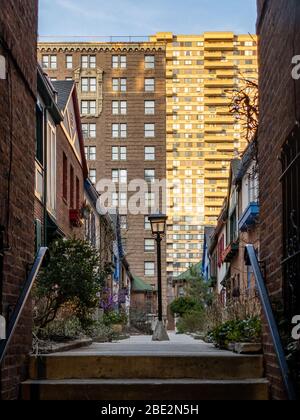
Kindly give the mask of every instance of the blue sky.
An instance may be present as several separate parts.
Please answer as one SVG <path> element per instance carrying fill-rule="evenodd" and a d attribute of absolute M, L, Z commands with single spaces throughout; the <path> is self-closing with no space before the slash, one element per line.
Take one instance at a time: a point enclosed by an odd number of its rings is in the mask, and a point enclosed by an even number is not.
<path fill-rule="evenodd" d="M 109 36 L 114 35 L 118 36 L 125 35 L 140 36 L 149 35 L 159 31 L 171 31 L 178 34 L 198 34 L 205 31 L 220 30 L 231 30 L 237 33 L 255 32 L 256 10 L 256 0 L 108 0 L 40 0 L 40 19 L 39 32 L 41 36 L 69 36 L 73 35 L 80 36 Z"/>

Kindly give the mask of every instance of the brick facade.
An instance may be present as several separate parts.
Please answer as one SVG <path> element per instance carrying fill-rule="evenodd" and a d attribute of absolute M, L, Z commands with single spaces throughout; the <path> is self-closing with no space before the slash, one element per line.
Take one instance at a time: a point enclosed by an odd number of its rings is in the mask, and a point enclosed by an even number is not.
<path fill-rule="evenodd" d="M 0 275 L 1 297 L 1 312 L 5 315 L 14 307 L 27 274 L 28 265 L 33 262 L 34 252 L 34 204 L 35 120 L 36 70 L 37 14 L 38 4 L 37 0 L 6 0 L 1 2 L 0 25 L 0 55 L 4 55 L 6 59 L 8 78 L 0 81 L 0 225 L 4 227 L 4 247 L 9 248 L 4 251 L 3 266 Z M 18 395 L 18 385 L 24 374 L 24 359 L 31 347 L 31 313 L 29 304 L 20 322 L 1 371 L 1 399 L 16 399 Z"/>
<path fill-rule="evenodd" d="M 82 122 L 96 124 L 96 138 L 88 138 L 84 141 L 86 146 L 96 147 L 96 160 L 88 160 L 89 169 L 96 169 L 97 181 L 104 179 L 112 179 L 112 169 L 126 169 L 128 173 L 128 182 L 138 179 L 144 180 L 145 174 L 145 169 L 155 170 L 155 178 L 163 181 L 166 177 L 166 56 L 164 44 L 151 43 L 135 44 L 104 44 L 98 43 L 92 44 L 39 44 L 38 55 L 41 62 L 44 55 L 56 55 L 57 63 L 56 69 L 49 68 L 45 70 L 51 79 L 63 80 L 67 78 L 76 79 L 77 85 L 79 100 L 97 99 L 97 109 L 96 116 L 82 116 Z M 144 240 L 152 238 L 151 231 L 145 229 L 145 222 L 144 215 L 127 215 L 127 229 L 123 230 L 122 234 L 128 261 L 133 275 L 140 277 L 149 284 L 156 285 L 156 273 L 154 277 L 145 277 L 145 262 L 156 262 L 156 252 L 150 253 L 144 252 Z M 83 93 L 81 87 L 81 81 L 83 77 L 92 77 L 97 78 L 97 93 Z M 127 123 L 127 138 L 112 138 L 112 127 L 113 123 Z M 112 146 L 127 146 L 127 161 L 113 161 L 112 156 Z M 112 115 L 112 101 L 127 101 L 127 115 Z M 127 78 L 127 91 L 122 93 L 113 91 L 112 82 L 113 78 Z M 82 55 L 91 55 L 96 57 L 96 68 L 82 69 L 81 59 Z M 126 68 L 120 69 L 112 68 L 113 55 L 126 56 Z M 155 123 L 155 138 L 145 138 L 144 128 L 145 123 Z M 155 115 L 145 115 L 145 100 L 155 100 Z M 145 161 L 145 150 L 147 146 L 155 147 L 155 161 Z M 155 55 L 155 69 L 145 69 L 145 55 Z M 145 78 L 155 78 L 155 92 L 145 92 Z M 164 241 L 162 262 L 162 266 L 166 267 L 166 246 Z M 163 271 L 163 280 L 164 298 L 166 303 L 166 272 Z M 67 56 L 72 56 L 72 68 L 67 69 Z M 133 194 L 129 193 L 127 199 Z"/>
<path fill-rule="evenodd" d="M 298 0 L 258 0 L 258 23 L 260 72 L 259 76 L 260 98 L 260 123 L 258 137 L 258 154 L 260 169 L 261 243 L 261 259 L 266 268 L 266 280 L 271 298 L 282 300 L 283 296 L 283 280 L 281 263 L 283 255 L 282 222 L 283 218 L 282 209 L 283 205 L 282 190 L 280 179 L 282 172 L 280 157 L 282 148 L 300 115 L 300 83 L 293 80 L 291 76 L 292 66 L 292 57 L 300 54 L 300 31 L 299 27 L 300 19 L 300 9 Z M 267 375 L 271 385 L 273 399 L 281 399 L 285 397 L 282 385 L 281 376 L 267 329 L 264 338 Z"/>

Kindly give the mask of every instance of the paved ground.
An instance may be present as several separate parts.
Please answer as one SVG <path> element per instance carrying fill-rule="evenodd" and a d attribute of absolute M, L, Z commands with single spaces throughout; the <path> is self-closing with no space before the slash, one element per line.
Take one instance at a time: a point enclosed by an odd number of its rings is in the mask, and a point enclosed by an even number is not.
<path fill-rule="evenodd" d="M 151 336 L 134 336 L 129 339 L 111 343 L 95 343 L 88 347 L 78 350 L 69 351 L 67 354 L 74 355 L 150 355 L 183 355 L 185 356 L 199 354 L 221 354 L 224 356 L 233 356 L 232 352 L 220 351 L 213 346 L 205 343 L 199 340 L 195 340 L 191 337 L 186 335 L 177 335 L 174 333 L 169 333 L 170 338 L 170 342 L 152 342 Z"/>

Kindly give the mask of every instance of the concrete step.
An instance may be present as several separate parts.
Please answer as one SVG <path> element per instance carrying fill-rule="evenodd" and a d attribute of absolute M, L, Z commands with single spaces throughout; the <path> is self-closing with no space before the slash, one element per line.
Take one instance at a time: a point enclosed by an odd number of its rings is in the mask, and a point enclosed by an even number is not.
<path fill-rule="evenodd" d="M 29 379 L 34 380 L 90 379 L 179 379 L 220 380 L 261 379 L 264 373 L 262 356 L 244 356 L 236 355 L 229 353 L 216 354 L 184 355 L 185 356 L 173 355 L 166 356 L 158 355 L 73 355 L 69 353 L 61 355 L 47 355 L 36 358 L 32 356 L 30 362 Z"/>
<path fill-rule="evenodd" d="M 125 401 L 136 400 L 155 401 L 198 400 L 202 401 L 235 400 L 268 400 L 268 382 L 262 379 L 258 380 L 245 380 L 225 381 L 217 380 L 213 381 L 185 379 L 177 380 L 96 380 L 51 380 L 29 381 L 22 384 L 22 400 L 74 400 L 107 401 L 120 400 Z"/>

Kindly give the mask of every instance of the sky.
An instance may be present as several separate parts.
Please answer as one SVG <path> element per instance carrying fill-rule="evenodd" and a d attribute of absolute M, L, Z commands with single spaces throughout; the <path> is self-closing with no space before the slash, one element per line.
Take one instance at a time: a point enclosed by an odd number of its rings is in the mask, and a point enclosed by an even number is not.
<path fill-rule="evenodd" d="M 101 36 L 105 37 L 112 36 L 145 36 L 162 31 L 168 31 L 177 34 L 200 34 L 205 31 L 233 31 L 237 33 L 255 33 L 256 9 L 256 0 L 107 0 L 40 0 L 40 13 L 39 32 L 40 36 L 52 36 L 67 37 L 76 36 L 81 37 L 88 36 L 92 37 Z"/>

